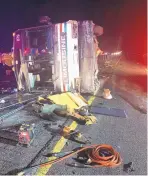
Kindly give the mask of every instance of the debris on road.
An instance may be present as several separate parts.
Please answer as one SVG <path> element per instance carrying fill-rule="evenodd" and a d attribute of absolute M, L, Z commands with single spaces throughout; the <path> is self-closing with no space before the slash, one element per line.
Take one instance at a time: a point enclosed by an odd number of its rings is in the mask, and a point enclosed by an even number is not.
<path fill-rule="evenodd" d="M 47 125 L 51 126 L 57 126 L 59 124 L 56 122 L 49 122 L 51 123 Z"/>
<path fill-rule="evenodd" d="M 89 111 L 89 107 L 88 106 L 84 106 L 79 109 L 77 110 L 76 108 L 76 112 L 77 112 L 82 116 L 90 116 L 91 115 Z"/>
<path fill-rule="evenodd" d="M 16 113 L 24 108 L 24 105 L 22 105 L 20 106 L 14 110 L 11 111 L 1 116 L 0 117 L 0 124 L 1 126 L 4 122 L 5 124 L 5 119 L 6 119 L 12 115 Z"/>
<path fill-rule="evenodd" d="M 3 98 L 1 101 L 0 99 L 0 103 L 3 103 L 1 104 L 5 103 L 5 101 Z"/>
<path fill-rule="evenodd" d="M 133 166 L 133 162 L 129 162 L 129 163 L 123 165 L 123 171 L 127 172 L 127 173 L 135 171 L 134 167 Z"/>
<path fill-rule="evenodd" d="M 68 126 L 63 126 L 65 127 L 60 126 L 61 128 L 61 135 L 66 138 L 70 140 L 74 141 L 78 143 L 84 144 L 88 144 L 89 143 L 90 145 L 91 142 L 87 139 L 86 138 L 83 134 L 78 131 L 80 130 L 70 130 L 72 129 Z"/>
<path fill-rule="evenodd" d="M 13 94 L 17 92 L 17 89 L 16 88 L 12 88 L 10 87 L 6 89 L 4 88 L 0 88 L 0 94 Z"/>

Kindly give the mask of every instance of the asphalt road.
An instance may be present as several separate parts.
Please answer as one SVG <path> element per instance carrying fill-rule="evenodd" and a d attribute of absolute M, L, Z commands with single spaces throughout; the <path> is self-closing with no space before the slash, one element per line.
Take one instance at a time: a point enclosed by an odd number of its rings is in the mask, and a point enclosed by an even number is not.
<path fill-rule="evenodd" d="M 81 126 L 79 125 L 78 129 L 87 137 L 91 137 L 91 144 L 109 144 L 113 146 L 120 154 L 122 158 L 122 165 L 116 168 L 77 168 L 68 166 L 65 164 L 73 162 L 75 161 L 71 158 L 62 162 L 58 164 L 53 165 L 49 170 L 48 175 L 106 175 L 128 175 L 126 174 L 133 175 L 147 175 L 147 120 L 146 115 L 140 113 L 119 97 L 115 96 L 116 99 L 110 100 L 103 100 L 97 97 L 93 103 L 93 106 L 100 106 L 99 103 L 103 101 L 105 106 L 116 107 L 121 108 L 125 110 L 128 116 L 127 118 L 113 117 L 109 116 L 97 115 L 98 123 L 91 126 Z M 134 171 L 130 173 L 123 172 L 123 164 L 128 164 L 126 163 L 133 162 Z M 69 151 L 78 146 L 78 144 L 74 142 L 70 142 L 69 145 L 64 148 L 64 151 Z"/>
<path fill-rule="evenodd" d="M 67 166 L 67 164 L 75 161 L 71 158 L 70 158 L 54 165 L 48 171 L 47 175 L 125 175 L 129 174 L 136 175 L 147 175 L 147 121 L 146 114 L 143 114 L 136 110 L 124 100 L 117 95 L 113 95 L 114 99 L 110 100 L 105 100 L 97 96 L 92 105 L 95 106 L 103 106 L 120 108 L 125 110 L 127 114 L 127 118 L 113 117 L 112 116 L 96 115 L 98 122 L 90 126 L 78 125 L 78 129 L 87 137 L 88 137 L 92 144 L 109 144 L 113 146 L 120 154 L 122 158 L 122 165 L 116 168 L 79 168 Z M 49 122 L 38 119 L 36 137 L 33 143 L 30 148 L 25 148 L 21 146 L 16 146 L 9 141 L 3 140 L 5 139 L 0 139 L 0 174 L 16 174 L 20 168 L 22 168 L 28 165 L 33 165 L 38 164 L 45 161 L 45 155 L 51 152 L 58 140 L 59 140 L 60 136 L 56 134 L 57 126 L 49 128 Z M 69 141 L 65 146 L 62 151 L 69 151 L 81 145 L 73 141 Z M 130 173 L 123 172 L 123 164 L 128 164 L 126 163 L 133 162 L 134 171 Z M 59 124 L 65 123 L 65 119 L 59 120 Z M 30 118 L 29 117 L 26 111 L 23 111 L 25 117 Z M 15 114 L 15 116 L 21 116 L 23 112 L 19 112 L 21 113 Z M 34 169 L 31 173 L 34 173 Z M 71 121 L 68 122 L 70 125 Z"/>

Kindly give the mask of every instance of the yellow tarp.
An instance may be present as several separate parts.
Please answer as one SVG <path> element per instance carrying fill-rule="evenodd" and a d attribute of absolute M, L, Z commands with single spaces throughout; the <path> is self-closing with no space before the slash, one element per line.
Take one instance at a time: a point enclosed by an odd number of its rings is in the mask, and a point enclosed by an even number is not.
<path fill-rule="evenodd" d="M 75 111 L 75 109 L 78 109 L 82 107 L 82 106 L 86 106 L 90 103 L 88 102 L 87 104 L 87 101 L 80 95 L 76 93 L 67 92 L 65 93 L 58 94 L 54 95 L 50 95 L 46 97 L 51 100 L 56 104 L 65 105 L 67 105 L 67 111 L 71 113 Z M 90 125 L 94 123 L 96 123 L 97 120 L 95 116 L 91 115 L 89 116 L 85 116 L 86 121 L 86 125 Z M 39 101 L 41 98 L 40 96 Z"/>
<path fill-rule="evenodd" d="M 65 105 L 67 105 L 67 108 L 69 112 L 73 112 L 75 108 L 76 109 L 80 107 L 77 105 L 76 105 L 75 101 L 74 101 L 69 97 L 67 93 L 61 93 L 63 94 L 58 94 L 46 97 L 51 100 L 56 104 Z"/>

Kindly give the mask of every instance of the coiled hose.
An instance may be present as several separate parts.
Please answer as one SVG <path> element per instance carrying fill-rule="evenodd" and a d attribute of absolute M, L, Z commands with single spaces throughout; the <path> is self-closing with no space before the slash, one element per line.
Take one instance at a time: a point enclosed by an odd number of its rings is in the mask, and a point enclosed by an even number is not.
<path fill-rule="evenodd" d="M 89 159 L 90 162 L 94 164 L 90 165 L 92 167 L 102 167 L 100 166 L 109 167 L 115 167 L 120 165 L 121 163 L 121 158 L 119 153 L 114 150 L 112 146 L 105 144 L 97 145 L 95 144 L 93 145 L 81 148 L 76 151 L 71 152 L 71 153 L 64 156 L 48 162 L 40 164 L 41 167 L 47 166 L 48 165 L 57 163 L 66 159 L 76 154 L 79 154 L 81 152 L 85 152 L 85 153 Z M 102 150 L 103 151 L 107 153 L 107 156 L 101 154 Z"/>
<path fill-rule="evenodd" d="M 99 145 L 95 144 L 85 147 L 79 148 L 72 152 L 59 158 L 47 162 L 41 163 L 42 164 L 32 166 L 28 168 L 24 168 L 23 171 L 18 173 L 17 175 L 20 176 L 24 175 L 28 170 L 29 172 L 32 168 L 39 167 L 45 167 L 52 164 L 55 164 L 68 158 L 76 154 L 79 154 L 80 152 L 84 153 L 83 152 L 87 155 L 89 161 L 90 162 L 86 165 L 83 166 L 90 167 L 96 167 L 94 168 L 101 167 L 116 167 L 120 165 L 122 161 L 119 153 L 115 151 L 112 147 L 112 146 L 105 144 L 103 144 Z M 108 156 L 102 156 L 101 152 L 102 150 L 106 151 L 107 155 Z M 73 165 L 73 166 L 77 167 L 77 164 Z M 55 154 L 60 154 L 58 153 L 57 153 Z M 70 163 L 69 165 L 71 165 Z"/>

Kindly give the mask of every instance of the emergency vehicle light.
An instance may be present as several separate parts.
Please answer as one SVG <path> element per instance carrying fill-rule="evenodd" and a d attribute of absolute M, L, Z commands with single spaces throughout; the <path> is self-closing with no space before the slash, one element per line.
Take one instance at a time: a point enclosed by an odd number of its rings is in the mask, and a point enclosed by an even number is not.
<path fill-rule="evenodd" d="M 119 52 L 111 53 L 111 55 L 119 55 L 123 52 L 121 51 Z"/>

